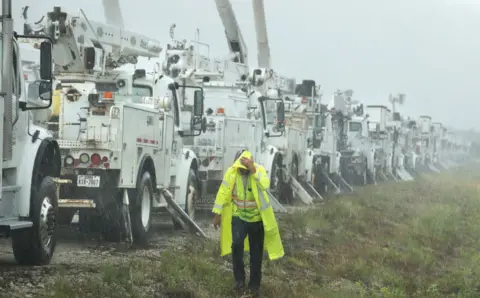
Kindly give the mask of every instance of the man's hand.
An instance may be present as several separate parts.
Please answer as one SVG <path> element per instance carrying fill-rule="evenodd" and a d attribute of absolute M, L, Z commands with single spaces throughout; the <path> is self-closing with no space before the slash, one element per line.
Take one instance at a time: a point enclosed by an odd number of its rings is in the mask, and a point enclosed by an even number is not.
<path fill-rule="evenodd" d="M 216 231 L 220 226 L 221 222 L 221 215 L 217 214 L 215 214 L 213 220 L 213 225 Z"/>
<path fill-rule="evenodd" d="M 240 160 L 241 164 L 245 166 L 250 172 L 252 174 L 256 172 L 256 169 L 254 165 L 253 159 L 245 158 L 247 157 L 242 157 Z"/>

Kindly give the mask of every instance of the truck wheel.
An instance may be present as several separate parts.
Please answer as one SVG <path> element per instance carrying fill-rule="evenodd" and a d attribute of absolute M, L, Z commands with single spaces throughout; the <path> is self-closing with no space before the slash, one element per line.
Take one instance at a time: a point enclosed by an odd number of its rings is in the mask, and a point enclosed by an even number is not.
<path fill-rule="evenodd" d="M 32 190 L 30 213 L 30 219 L 33 223 L 32 227 L 26 229 L 16 230 L 12 231 L 12 246 L 15 259 L 20 265 L 45 265 L 49 264 L 54 253 L 57 237 L 57 225 L 58 201 L 55 182 L 51 177 L 48 176 L 43 178 L 39 188 L 36 191 Z"/>
<path fill-rule="evenodd" d="M 190 169 L 188 179 L 186 194 L 185 206 L 184 210 L 189 216 L 192 220 L 195 220 L 195 201 L 197 197 L 199 192 L 198 183 L 197 177 L 195 171 L 192 169 Z M 172 218 L 174 227 L 176 229 L 182 229 L 182 227 L 176 220 Z"/>
<path fill-rule="evenodd" d="M 131 212 L 131 219 L 133 238 L 134 242 L 144 245 L 148 242 L 151 223 L 152 206 L 153 196 L 153 185 L 150 173 L 147 171 L 145 171 L 142 176 L 140 183 L 137 187 L 135 200 Z"/>

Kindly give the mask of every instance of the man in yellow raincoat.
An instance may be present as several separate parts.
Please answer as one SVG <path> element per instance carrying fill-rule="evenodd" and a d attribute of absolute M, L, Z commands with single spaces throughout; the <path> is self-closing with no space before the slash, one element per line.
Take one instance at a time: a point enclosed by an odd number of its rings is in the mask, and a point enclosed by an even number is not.
<path fill-rule="evenodd" d="M 233 265 L 233 271 L 236 284 L 235 289 L 240 292 L 245 286 L 245 272 L 243 258 L 244 251 L 250 251 L 250 277 L 248 288 L 254 295 L 258 295 L 261 281 L 261 270 L 264 248 L 267 252 L 271 261 L 283 257 L 284 251 L 277 223 L 267 192 L 270 182 L 268 175 L 262 166 L 253 162 L 252 154 L 246 150 L 237 153 L 234 164 L 227 170 L 221 185 L 218 191 L 213 209 L 214 217 L 213 223 L 216 230 L 220 225 L 221 231 L 220 241 L 221 245 L 221 257 L 232 253 Z"/>

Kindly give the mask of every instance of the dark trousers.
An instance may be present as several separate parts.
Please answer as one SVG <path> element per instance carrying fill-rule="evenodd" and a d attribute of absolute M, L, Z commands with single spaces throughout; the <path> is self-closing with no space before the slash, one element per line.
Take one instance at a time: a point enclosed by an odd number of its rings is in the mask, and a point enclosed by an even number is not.
<path fill-rule="evenodd" d="M 233 269 L 234 277 L 237 285 L 245 285 L 244 253 L 244 239 L 248 236 L 250 251 L 250 278 L 248 287 L 253 290 L 259 290 L 262 274 L 261 270 L 262 264 L 264 245 L 264 228 L 262 222 L 252 222 L 252 223 L 244 221 L 237 217 L 232 217 L 232 247 Z"/>

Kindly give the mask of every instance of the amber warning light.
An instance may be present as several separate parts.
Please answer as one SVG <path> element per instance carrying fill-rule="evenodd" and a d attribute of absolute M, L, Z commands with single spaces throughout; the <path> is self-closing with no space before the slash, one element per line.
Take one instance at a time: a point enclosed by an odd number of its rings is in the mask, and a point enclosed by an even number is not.
<path fill-rule="evenodd" d="M 103 95 L 102 101 L 114 101 L 114 97 L 112 92 L 104 92 Z"/>

